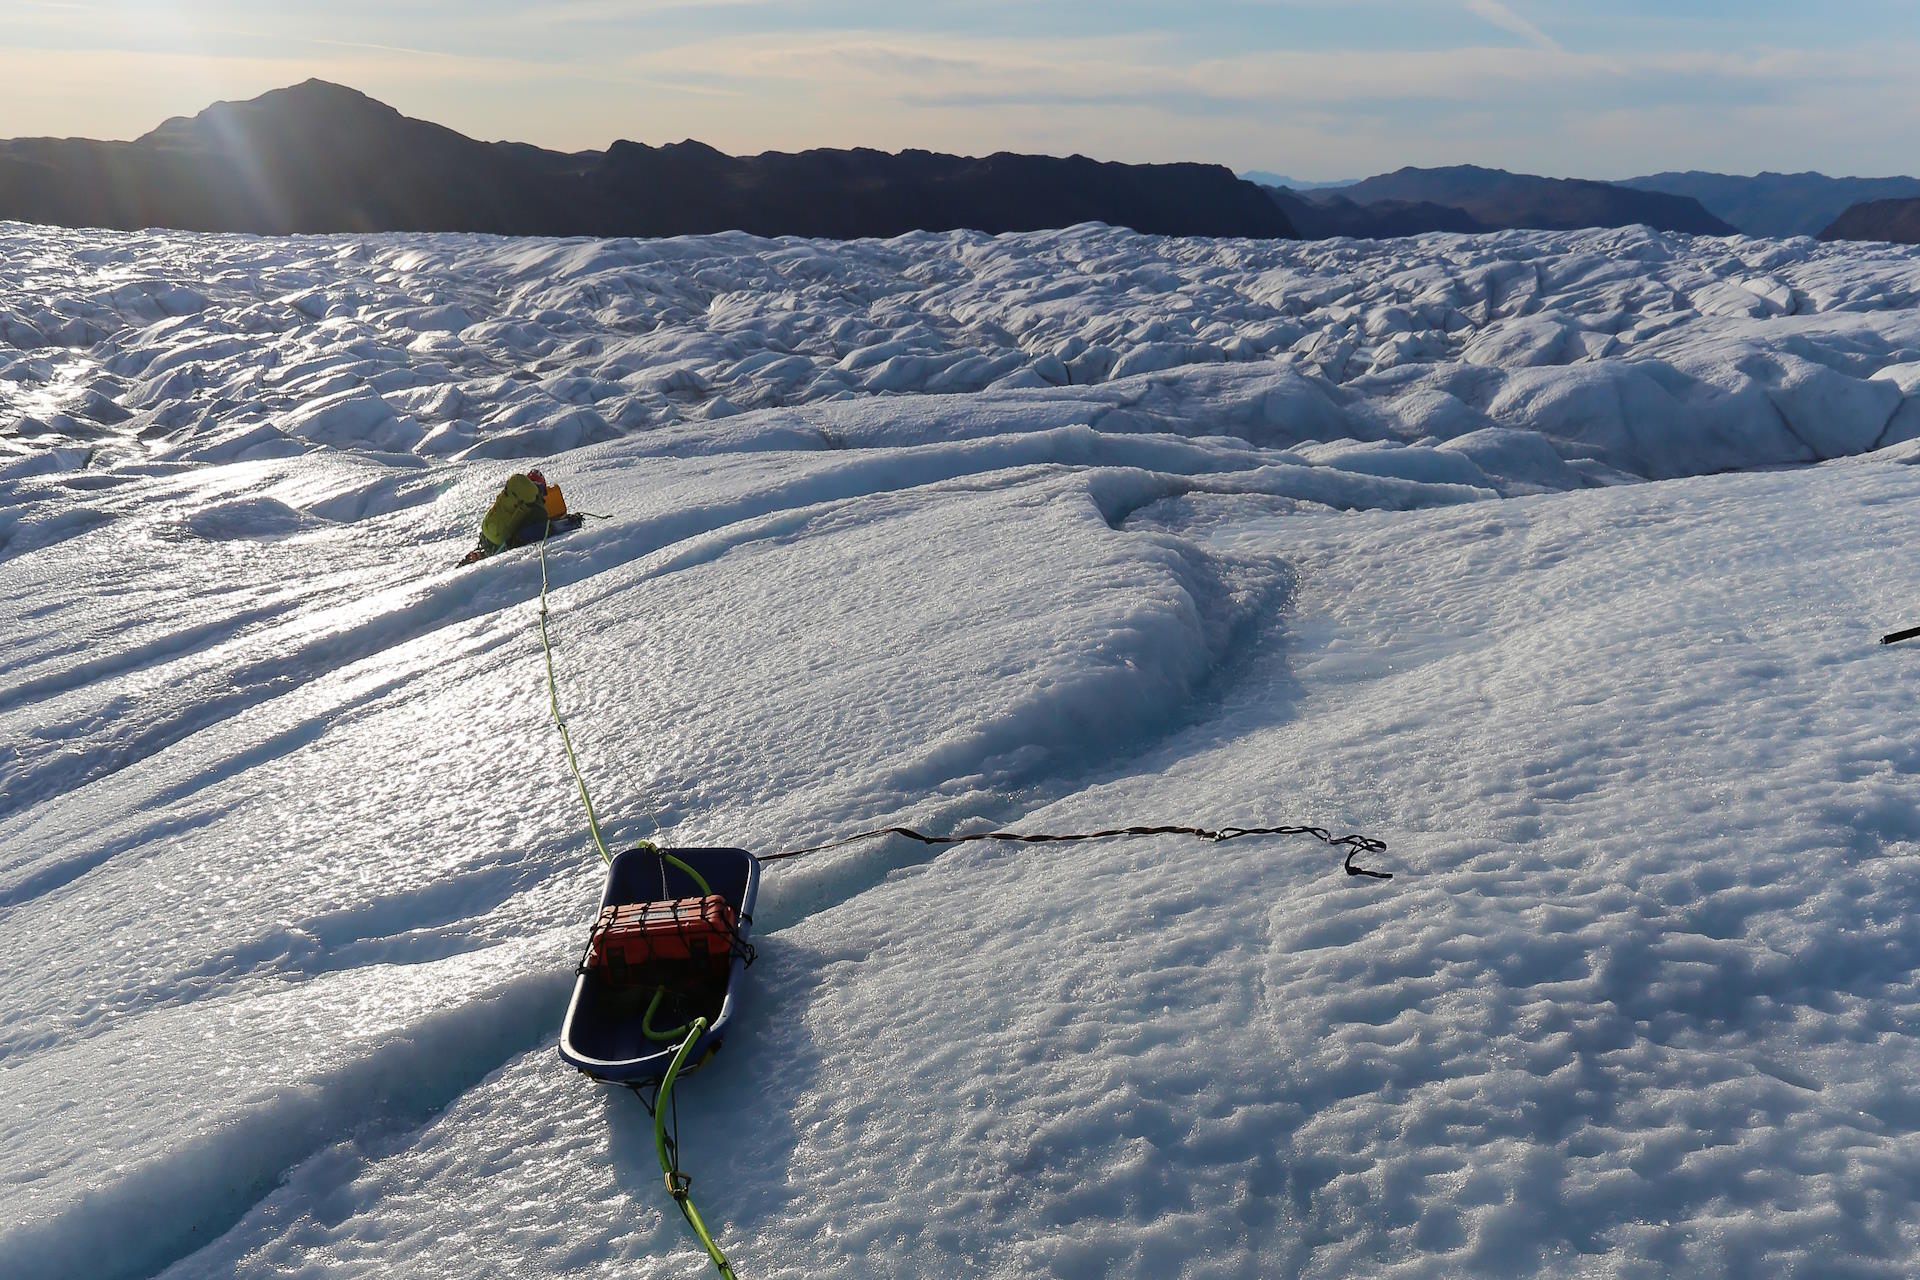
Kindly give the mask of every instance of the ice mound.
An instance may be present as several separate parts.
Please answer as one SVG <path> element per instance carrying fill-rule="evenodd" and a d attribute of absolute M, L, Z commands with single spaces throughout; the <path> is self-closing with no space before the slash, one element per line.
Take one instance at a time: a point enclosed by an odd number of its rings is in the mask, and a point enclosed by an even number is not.
<path fill-rule="evenodd" d="M 21 230 L 0 240 L 0 266 L 20 281 L 0 318 L 0 444 L 16 452 L 74 444 L 151 459 L 257 458 L 321 447 L 493 460 L 542 455 L 638 433 L 675 452 L 737 443 L 743 430 L 715 425 L 743 412 L 924 395 L 987 393 L 1010 409 L 1061 395 L 1090 414 L 1121 408 L 1108 429 L 1242 436 L 1264 443 L 1391 438 L 1420 449 L 1491 425 L 1539 433 L 1575 471 L 1536 468 L 1501 482 L 1613 474 L 1654 478 L 1842 456 L 1902 441 L 1914 433 L 1909 387 L 1874 375 L 1920 358 L 1920 262 L 1910 250 L 1664 235 L 1639 229 L 1356 242 L 1183 241 L 1089 226 L 1026 235 L 920 234 L 884 242 L 771 241 L 735 234 L 657 241 L 516 241 L 455 235 L 284 239 Z M 1259 420 L 1208 421 L 1220 401 L 1272 396 Z M 1464 407 L 1436 413 L 1436 394 Z"/>

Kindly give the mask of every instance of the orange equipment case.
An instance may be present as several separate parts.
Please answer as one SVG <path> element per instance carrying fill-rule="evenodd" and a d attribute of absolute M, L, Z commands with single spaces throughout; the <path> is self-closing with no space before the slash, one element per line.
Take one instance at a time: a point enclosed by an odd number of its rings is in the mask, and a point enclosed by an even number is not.
<path fill-rule="evenodd" d="M 664 962 L 677 967 L 691 963 L 694 968 L 727 969 L 737 934 L 734 910 L 721 895 L 604 906 L 593 929 L 584 966 L 588 970 L 606 970 L 611 977 Z"/>

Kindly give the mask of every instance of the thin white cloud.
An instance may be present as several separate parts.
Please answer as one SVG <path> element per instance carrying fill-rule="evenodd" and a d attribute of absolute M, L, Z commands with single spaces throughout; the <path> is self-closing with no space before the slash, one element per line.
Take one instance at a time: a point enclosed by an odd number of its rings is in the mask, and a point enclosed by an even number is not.
<path fill-rule="evenodd" d="M 1814 85 L 1901 82 L 1909 73 L 1915 47 L 1888 45 L 1835 52 L 1773 49 L 1589 54 L 1554 46 L 1518 57 L 1512 48 L 1492 45 L 1432 50 L 1257 51 L 1231 57 L 1192 61 L 1151 38 L 1102 36 L 1052 42 L 1040 49 L 1026 40 L 907 35 L 883 30 L 714 37 L 626 55 L 628 72 L 733 85 L 761 98 L 800 95 L 890 108 L 902 102 L 1006 103 L 1127 100 L 1179 112 L 1182 106 L 1379 109 L 1410 102 L 1494 107 L 1526 98 L 1548 113 L 1571 104 L 1576 95 L 1616 94 L 1638 104 L 1696 103 L 1718 91 L 1726 103 L 1757 97 L 1786 100 Z"/>
<path fill-rule="evenodd" d="M 1521 37 L 1542 49 L 1561 53 L 1561 45 L 1532 22 L 1514 11 L 1501 0 L 1466 0 L 1466 9 L 1493 25 Z"/>
<path fill-rule="evenodd" d="M 920 146 L 977 153 L 996 149 L 1070 151 L 1123 160 L 1211 159 L 1237 166 L 1332 176 L 1421 164 L 1473 162 L 1559 174 L 1734 166 L 1861 167 L 1868 139 L 1794 126 L 1801 106 L 1840 96 L 1863 119 L 1915 121 L 1908 71 L 1920 50 L 1888 44 L 1834 51 L 1663 49 L 1603 54 L 1490 45 L 1442 50 L 1259 51 L 1197 63 L 1151 38 L 1102 36 L 1052 42 L 1039 51 L 1029 41 L 942 37 L 870 31 L 722 36 L 629 55 L 632 71 L 697 77 L 739 88 L 741 111 L 721 113 L 682 103 L 649 104 L 643 131 L 654 137 L 700 136 L 726 149 L 755 151 L 817 145 Z M 1633 126 L 1610 138 L 1581 122 L 1631 103 Z M 1674 129 L 1676 113 L 1724 121 L 1725 130 Z M 1735 148 L 1736 120 L 1752 132 Z"/>

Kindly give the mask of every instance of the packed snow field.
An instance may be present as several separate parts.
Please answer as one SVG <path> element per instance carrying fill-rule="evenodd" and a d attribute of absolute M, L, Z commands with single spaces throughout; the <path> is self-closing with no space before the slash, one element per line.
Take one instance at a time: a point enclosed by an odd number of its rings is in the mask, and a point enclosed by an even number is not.
<path fill-rule="evenodd" d="M 685 1162 L 701 1209 L 744 1276 L 1907 1276 L 1920 1264 L 1920 786 L 1915 657 L 1876 638 L 1920 617 L 1920 474 L 1920 254 L 1903 249 L 1605 232 L 1294 244 L 1165 240 L 1108 229 L 833 244 L 723 236 L 645 243 L 408 236 L 290 239 L 72 232 L 0 228 L 0 789 L 0 1276 L 694 1275 L 707 1266 L 664 1193 L 640 1103 L 562 1069 L 554 1041 L 601 878 L 547 707 L 533 550 L 454 568 L 503 476 L 536 463 L 596 520 L 549 546 L 561 702 L 612 835 L 773 851 L 891 821 L 937 830 L 1307 822 L 1387 839 L 1390 882 L 1348 879 L 1324 845 L 1270 838 L 1027 847 L 873 842 L 767 868 L 741 1017 L 722 1054 L 679 1090 Z"/>

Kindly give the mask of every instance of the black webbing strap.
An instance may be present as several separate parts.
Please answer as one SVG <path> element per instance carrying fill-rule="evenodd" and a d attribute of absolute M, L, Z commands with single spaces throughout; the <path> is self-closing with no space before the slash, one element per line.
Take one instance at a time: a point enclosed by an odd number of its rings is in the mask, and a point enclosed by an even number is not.
<path fill-rule="evenodd" d="M 1325 829 L 1313 826 L 1225 827 L 1217 830 L 1194 826 L 1166 825 L 1138 825 L 1090 832 L 1064 834 L 993 832 L 938 836 L 901 826 L 880 827 L 823 844 L 756 856 L 758 862 L 765 863 L 803 856 L 886 835 L 897 835 L 929 845 L 939 846 L 989 840 L 1028 843 L 1076 842 L 1123 837 L 1163 835 L 1187 835 L 1218 842 L 1254 835 L 1309 835 L 1334 848 L 1346 850 L 1343 866 L 1348 875 L 1384 880 L 1391 879 L 1392 874 L 1354 865 L 1356 855 L 1384 853 L 1386 843 L 1357 833 L 1336 837 Z"/>

